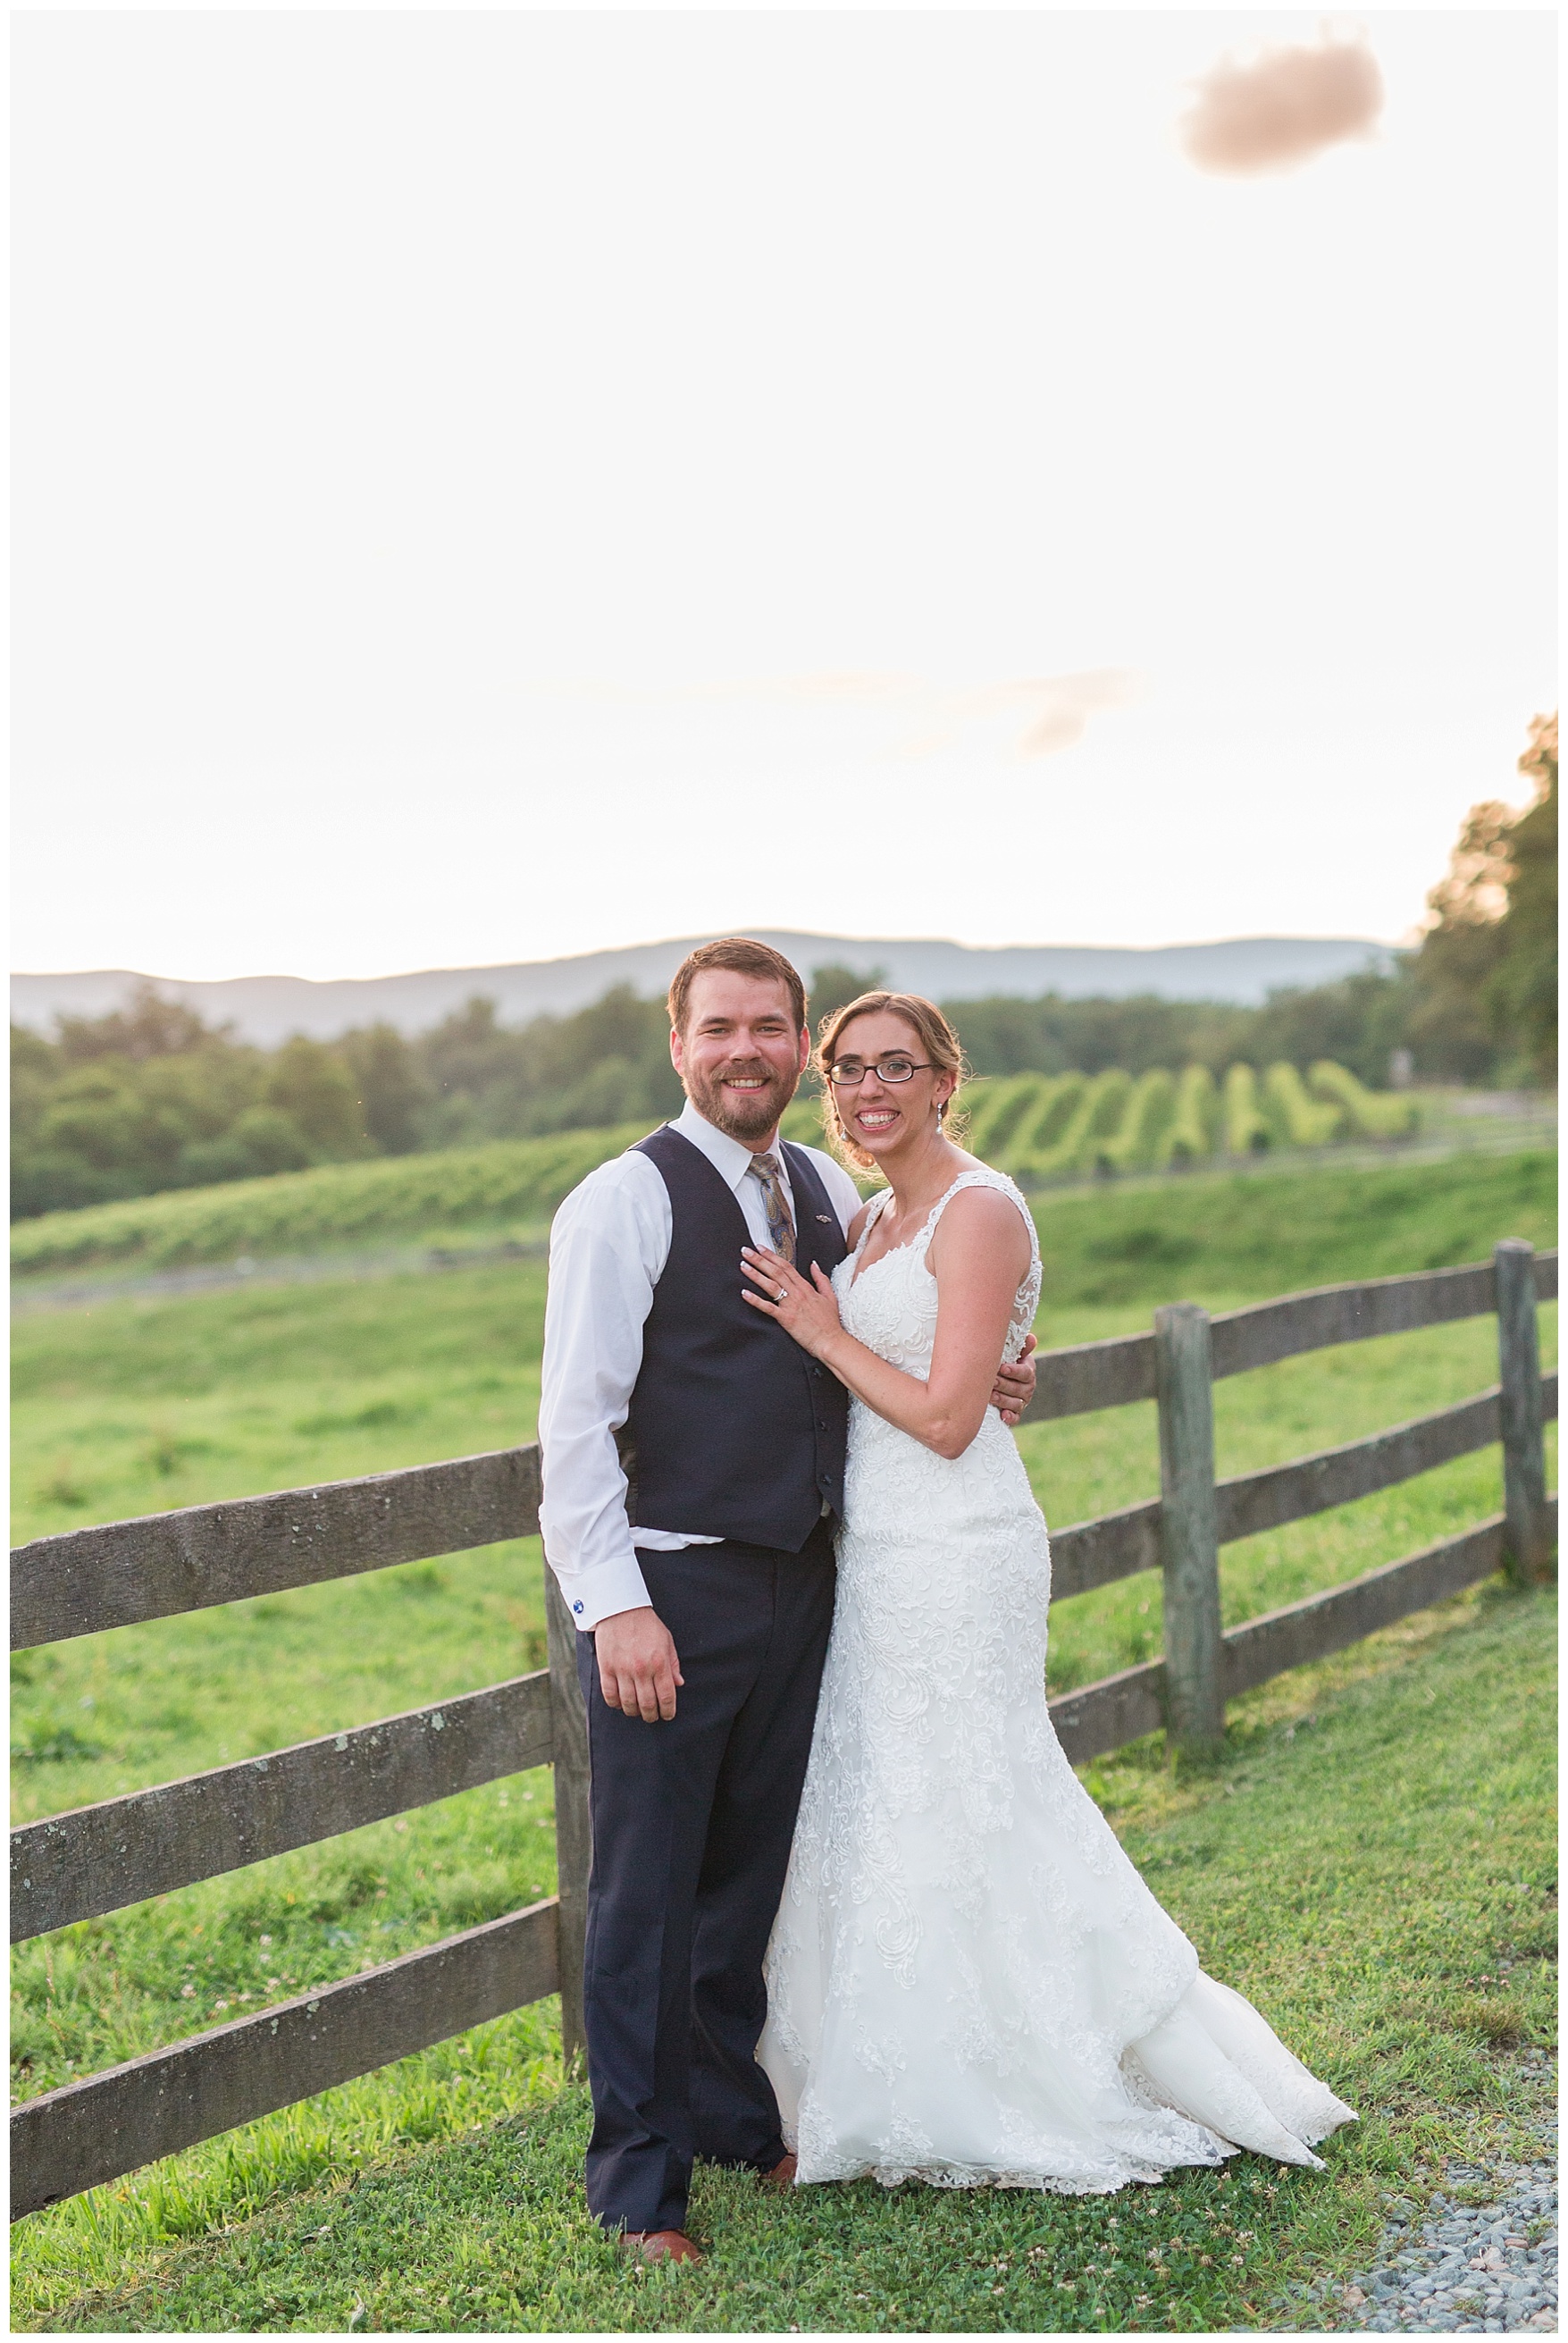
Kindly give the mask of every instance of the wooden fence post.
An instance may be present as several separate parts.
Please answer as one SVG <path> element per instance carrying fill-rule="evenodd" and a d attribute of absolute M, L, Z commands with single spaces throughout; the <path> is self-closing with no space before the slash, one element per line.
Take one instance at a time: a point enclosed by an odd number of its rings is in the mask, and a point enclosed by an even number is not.
<path fill-rule="evenodd" d="M 1163 1579 L 1164 1655 L 1168 1743 L 1174 1753 L 1211 1755 L 1224 1740 L 1224 1706 L 1221 1684 L 1221 1651 L 1210 1317 L 1198 1304 L 1177 1303 L 1156 1310 L 1154 1324 L 1161 1480 L 1161 1545 Z"/>
<path fill-rule="evenodd" d="M 578 1634 L 557 1577 L 546 1560 L 545 1584 L 554 1744 L 553 1774 L 558 1893 L 558 1960 L 563 2058 L 568 2072 L 584 2057 L 583 1975 L 588 1875 L 591 1859 L 588 1744 L 586 1711 L 577 1668 Z"/>
<path fill-rule="evenodd" d="M 1504 1481 L 1506 1570 L 1514 1584 L 1537 1584 L 1548 1575 L 1553 1554 L 1552 1523 L 1546 1502 L 1542 1393 L 1537 1331 L 1533 1247 L 1524 1240 L 1504 1240 L 1494 1248 Z"/>

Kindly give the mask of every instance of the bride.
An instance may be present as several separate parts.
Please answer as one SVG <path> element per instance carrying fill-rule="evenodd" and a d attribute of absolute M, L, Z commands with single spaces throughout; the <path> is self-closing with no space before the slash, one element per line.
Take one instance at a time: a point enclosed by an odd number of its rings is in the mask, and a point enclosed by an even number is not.
<path fill-rule="evenodd" d="M 819 1045 L 837 1139 L 850 1160 L 888 1178 L 850 1227 L 851 1253 L 832 1276 L 804 1278 L 775 1253 L 747 1250 L 748 1298 L 840 1379 L 852 1397 L 835 1617 L 786 1887 L 767 1958 L 769 2016 L 758 2055 L 773 2084 L 801 2183 L 855 2178 L 1103 2192 L 1251 2148 L 1289 2164 L 1318 2166 L 1310 2147 L 1354 2115 L 1284 2047 L 1251 2005 L 1200 1969 L 1196 1951 L 1149 1892 L 1072 1770 L 1050 1725 L 1044 1690 L 1050 1571 L 1048 1535 L 1013 1439 L 989 1403 L 999 1357 L 1016 1358 L 1032 1322 L 1041 1282 L 1035 1228 L 1017 1187 L 955 1146 L 943 1129 L 962 1072 L 958 1041 L 940 1011 L 920 997 L 872 991 L 837 1014 Z"/>

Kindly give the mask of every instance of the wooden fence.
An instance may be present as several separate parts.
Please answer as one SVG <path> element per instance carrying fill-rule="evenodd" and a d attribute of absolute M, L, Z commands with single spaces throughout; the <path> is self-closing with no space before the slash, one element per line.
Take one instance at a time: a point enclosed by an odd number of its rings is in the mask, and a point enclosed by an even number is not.
<path fill-rule="evenodd" d="M 1539 1373 L 1534 1305 L 1557 1292 L 1557 1258 L 1509 1240 L 1487 1264 L 1313 1291 L 1213 1318 L 1188 1302 L 1159 1310 L 1151 1332 L 1040 1354 L 1032 1421 L 1157 1400 L 1161 1496 L 1053 1534 L 1053 1600 L 1158 1567 L 1164 1576 L 1165 1655 L 1051 1702 L 1055 1728 L 1076 1763 L 1164 1727 L 1179 1748 L 1203 1750 L 1222 1733 L 1225 1699 L 1436 1602 L 1503 1566 L 1521 1584 L 1544 1577 L 1554 1552 L 1555 1502 L 1545 1493 L 1543 1422 L 1557 1413 L 1556 1376 Z M 530 1767 L 553 1765 L 560 1894 L 370 1970 L 36 2097 L 12 2113 L 12 2218 L 34 2211 L 558 1991 L 567 2056 L 582 2046 L 581 1969 L 589 1854 L 587 1735 L 569 1614 L 547 1569 L 549 1668 L 369 1725 L 42 1820 L 12 1832 L 12 1940 L 23 1940 L 346 1832 Z M 540 1458 L 534 1445 L 339 1483 L 176 1511 L 39 1539 L 13 1554 L 12 1648 L 38 1645 L 538 1532 Z M 1223 1482 L 1214 1478 L 1211 1382 L 1314 1349 L 1494 1312 L 1499 1323 L 1500 1383 L 1466 1402 L 1351 1444 Z M 1505 1510 L 1470 1530 L 1313 1598 L 1221 1632 L 1219 1546 L 1371 1493 L 1500 1440 L 1504 1457 Z"/>

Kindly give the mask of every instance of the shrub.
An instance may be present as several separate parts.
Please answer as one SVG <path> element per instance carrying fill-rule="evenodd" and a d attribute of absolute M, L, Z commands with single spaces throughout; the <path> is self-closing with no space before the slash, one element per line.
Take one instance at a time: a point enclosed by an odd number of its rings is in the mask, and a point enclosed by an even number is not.
<path fill-rule="evenodd" d="M 1320 1102 L 1310 1097 L 1295 1067 L 1282 1061 L 1268 1067 L 1262 1085 L 1265 1111 L 1270 1114 L 1284 1144 L 1295 1148 L 1314 1148 L 1327 1144 L 1334 1138 L 1343 1119 L 1343 1109 L 1336 1102 Z"/>
<path fill-rule="evenodd" d="M 1175 1112 L 1176 1081 L 1167 1070 L 1154 1069 L 1141 1076 L 1128 1098 L 1121 1124 L 1109 1141 L 1102 1142 L 1097 1151 L 1095 1168 L 1120 1173 L 1153 1165 L 1161 1141 Z"/>
<path fill-rule="evenodd" d="M 1356 1135 L 1381 1140 L 1396 1140 L 1412 1135 L 1419 1126 L 1419 1109 L 1414 1099 L 1396 1092 L 1374 1092 L 1365 1088 L 1348 1069 L 1329 1061 L 1320 1061 L 1312 1067 L 1309 1078 L 1310 1090 L 1319 1097 L 1337 1103 Z"/>
<path fill-rule="evenodd" d="M 987 1161 L 1000 1161 L 1021 1125 L 1038 1106 L 1050 1085 L 1046 1077 L 1038 1074 L 1025 1073 L 986 1082 L 977 1094 L 971 1110 L 969 1144 L 974 1153 Z"/>
<path fill-rule="evenodd" d="M 1227 1152 L 1236 1156 L 1266 1151 L 1271 1143 L 1271 1133 L 1259 1105 L 1256 1078 L 1252 1067 L 1239 1063 L 1228 1069 L 1222 1092 L 1224 1147 Z"/>
<path fill-rule="evenodd" d="M 1092 1168 L 1099 1152 L 1098 1142 L 1111 1136 L 1120 1125 L 1132 1086 L 1132 1077 L 1122 1069 L 1108 1069 L 1086 1083 L 1073 1097 L 1059 1138 L 1051 1145 L 1037 1145 L 1027 1161 L 1015 1167 L 1015 1175 L 1047 1179 Z"/>
<path fill-rule="evenodd" d="M 1178 1167 L 1205 1160 L 1213 1153 L 1218 1134 L 1219 1101 L 1212 1076 L 1206 1066 L 1193 1065 L 1183 1070 L 1177 1085 L 1174 1116 L 1161 1135 L 1155 1159 L 1162 1166 Z"/>
<path fill-rule="evenodd" d="M 1076 1071 L 1051 1078 L 1036 1077 L 1036 1097 L 1014 1126 L 1008 1168 L 1015 1161 L 1027 1167 L 1060 1141 L 1091 1086 L 1085 1075 Z"/>

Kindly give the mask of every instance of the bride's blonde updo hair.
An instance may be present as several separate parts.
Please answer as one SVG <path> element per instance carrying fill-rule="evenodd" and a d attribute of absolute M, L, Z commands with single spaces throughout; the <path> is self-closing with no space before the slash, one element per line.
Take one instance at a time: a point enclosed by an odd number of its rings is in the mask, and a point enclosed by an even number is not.
<path fill-rule="evenodd" d="M 910 1028 L 920 1045 L 913 1054 L 953 1077 L 954 1090 L 938 1111 L 945 1136 L 962 1145 L 962 1119 L 955 1116 L 960 1088 L 968 1071 L 960 1040 L 939 1006 L 921 996 L 885 990 L 874 990 L 865 993 L 823 1020 L 813 1063 L 823 1087 L 825 1128 L 835 1152 L 850 1167 L 862 1171 L 876 1169 L 876 1159 L 851 1141 L 840 1115 L 837 1095 L 828 1078 L 828 1070 L 839 1055 L 839 1038 L 851 1021 L 862 1016 L 884 1012 L 897 1017 Z"/>

